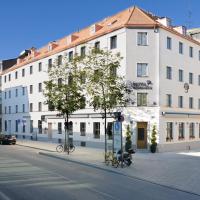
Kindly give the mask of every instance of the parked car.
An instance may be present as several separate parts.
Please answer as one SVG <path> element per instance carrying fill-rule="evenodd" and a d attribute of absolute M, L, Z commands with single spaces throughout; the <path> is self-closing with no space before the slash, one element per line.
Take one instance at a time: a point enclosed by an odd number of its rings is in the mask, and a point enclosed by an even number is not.
<path fill-rule="evenodd" d="M 0 144 L 11 144 L 15 145 L 16 143 L 16 137 L 13 135 L 8 135 L 0 134 Z"/>

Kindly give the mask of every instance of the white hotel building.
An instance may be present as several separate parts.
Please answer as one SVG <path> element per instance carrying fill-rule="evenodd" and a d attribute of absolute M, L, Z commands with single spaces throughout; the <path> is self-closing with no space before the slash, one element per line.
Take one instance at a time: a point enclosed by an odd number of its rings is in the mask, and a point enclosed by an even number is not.
<path fill-rule="evenodd" d="M 153 15 L 137 7 L 133 7 L 105 19 L 59 40 L 51 42 L 42 48 L 38 49 L 32 48 L 23 52 L 18 58 L 16 64 L 8 69 L 2 71 L 2 129 L 4 133 L 16 134 L 20 138 L 31 138 L 41 140 L 58 141 L 64 138 L 64 120 L 55 116 L 58 112 L 49 110 L 48 105 L 44 105 L 45 99 L 42 92 L 44 86 L 43 82 L 48 79 L 48 68 L 56 58 L 66 55 L 71 58 L 74 53 L 82 53 L 90 47 L 95 45 L 105 49 L 110 49 L 113 53 L 120 52 L 123 58 L 118 73 L 133 83 L 135 90 L 135 104 L 124 109 L 123 114 L 125 118 L 123 125 L 125 131 L 127 124 L 131 124 L 132 138 L 133 144 L 139 149 L 148 149 L 149 146 L 152 127 L 155 123 L 158 131 L 158 151 L 171 151 L 181 149 L 200 148 L 200 42 L 195 38 L 187 34 L 186 28 L 182 26 L 176 27 L 172 26 L 169 18 L 161 18 Z M 78 144 L 97 147 L 104 146 L 104 122 L 102 118 L 97 115 L 92 115 L 93 109 L 86 106 L 86 108 L 76 112 L 77 115 L 72 116 L 73 126 L 73 140 Z M 47 116 L 45 121 L 41 121 L 41 115 Z M 115 119 L 109 118 L 110 123 Z"/>

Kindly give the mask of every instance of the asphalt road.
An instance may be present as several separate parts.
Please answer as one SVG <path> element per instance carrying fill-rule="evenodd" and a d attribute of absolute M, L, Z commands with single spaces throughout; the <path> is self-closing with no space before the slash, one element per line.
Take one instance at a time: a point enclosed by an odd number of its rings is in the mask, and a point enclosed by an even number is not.
<path fill-rule="evenodd" d="M 0 200 L 80 200 L 136 200 L 179 200 L 177 199 L 186 200 L 199 200 L 200 196 L 182 191 L 177 190 L 124 176 L 119 174 L 73 163 L 57 159 L 39 155 L 37 150 L 25 147 L 0 145 Z"/>

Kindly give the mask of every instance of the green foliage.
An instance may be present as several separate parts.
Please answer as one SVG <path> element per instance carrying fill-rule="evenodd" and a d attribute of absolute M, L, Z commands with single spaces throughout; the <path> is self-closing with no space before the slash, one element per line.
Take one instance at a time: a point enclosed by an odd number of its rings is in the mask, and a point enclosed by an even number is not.
<path fill-rule="evenodd" d="M 156 129 L 156 125 L 153 125 L 153 127 L 151 137 L 151 144 L 153 145 L 157 145 L 157 141 L 156 143 L 157 138 L 156 137 L 157 133 Z"/>
<path fill-rule="evenodd" d="M 72 61 L 68 61 L 67 57 L 63 57 L 63 61 L 60 65 L 57 60 L 55 62 L 48 72 L 49 78 L 49 80 L 45 82 L 45 87 L 44 94 L 46 98 L 46 103 L 51 105 L 51 106 L 55 108 L 63 114 L 70 114 L 79 109 L 83 108 L 85 103 L 85 99 L 81 85 L 81 76 L 82 72 L 78 64 L 80 60 L 80 57 L 76 56 L 75 57 Z"/>
<path fill-rule="evenodd" d="M 131 136 L 130 125 L 128 125 L 126 131 L 126 140 L 125 147 L 125 151 L 128 151 L 131 147 L 132 149 L 132 145 Z"/>
<path fill-rule="evenodd" d="M 117 74 L 117 70 L 119 69 L 122 58 L 119 54 L 112 54 L 112 52 L 108 51 L 101 50 L 91 49 L 87 56 L 81 60 L 81 64 L 86 72 L 86 78 L 85 87 L 89 96 L 89 100 L 90 104 L 95 110 L 99 109 L 105 111 L 105 110 L 109 111 L 116 107 L 116 106 L 125 104 L 124 95 L 125 87 L 123 77 L 121 77 Z"/>

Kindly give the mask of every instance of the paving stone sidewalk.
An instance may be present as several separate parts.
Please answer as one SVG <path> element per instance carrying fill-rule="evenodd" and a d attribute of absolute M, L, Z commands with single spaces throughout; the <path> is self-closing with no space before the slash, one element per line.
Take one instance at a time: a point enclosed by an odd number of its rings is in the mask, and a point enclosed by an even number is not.
<path fill-rule="evenodd" d="M 38 149 L 43 155 L 52 156 L 85 164 L 107 170 L 111 170 L 114 172 L 121 173 L 127 176 L 149 181 L 154 183 L 163 185 L 182 190 L 194 193 L 200 195 L 200 151 L 177 152 L 163 153 L 157 153 L 153 154 L 149 153 L 140 153 L 136 152 L 133 157 L 134 164 L 129 167 L 123 168 L 119 168 L 115 169 L 110 166 L 105 166 L 103 161 L 104 157 L 104 153 L 103 149 L 99 149 L 83 147 L 76 147 L 75 151 L 69 155 L 65 153 L 56 153 L 56 146 L 59 145 L 55 143 L 25 140 L 18 140 L 16 144 Z"/>

